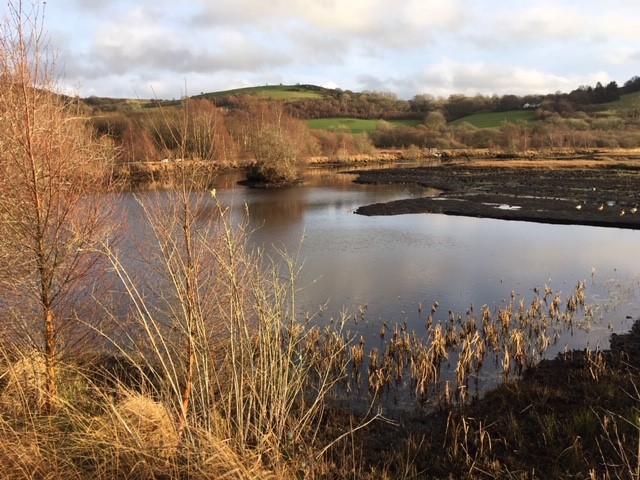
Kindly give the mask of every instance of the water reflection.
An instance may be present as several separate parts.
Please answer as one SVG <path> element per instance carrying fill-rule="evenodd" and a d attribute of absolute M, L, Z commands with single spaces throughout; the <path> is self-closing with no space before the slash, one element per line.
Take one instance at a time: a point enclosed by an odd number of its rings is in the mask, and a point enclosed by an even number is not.
<path fill-rule="evenodd" d="M 555 225 L 425 214 L 367 218 L 353 213 L 359 206 L 433 193 L 422 189 L 397 185 L 368 186 L 353 184 L 353 175 L 324 170 L 310 171 L 303 185 L 275 190 L 251 189 L 238 185 L 239 176 L 232 174 L 219 177 L 216 197 L 206 194 L 198 206 L 199 220 L 204 228 L 218 213 L 218 203 L 230 208 L 234 219 L 241 222 L 247 212 L 252 244 L 264 249 L 276 259 L 274 248 L 296 254 L 301 268 L 298 280 L 298 315 L 301 320 L 316 312 L 313 322 L 323 327 L 346 313 L 349 319 L 345 327 L 352 339 L 362 337 L 368 350 L 374 347 L 383 352 L 390 342 L 391 332 L 396 324 L 424 339 L 427 335 L 429 308 L 436 300 L 440 306 L 432 318 L 433 324 L 446 325 L 452 316 L 465 318 L 472 309 L 478 317 L 485 304 L 493 317 L 510 304 L 530 305 L 535 296 L 534 289 L 544 292 L 546 287 L 560 295 L 564 304 L 579 280 L 585 282 L 587 299 L 595 321 L 576 319 L 567 330 L 555 332 L 546 356 L 553 356 L 567 348 L 607 348 L 610 333 L 628 331 L 632 319 L 640 316 L 638 297 L 640 258 L 635 252 L 640 239 L 640 231 L 581 226 Z M 129 229 L 138 240 L 149 236 L 141 210 L 131 193 L 122 198 Z M 486 387 L 500 380 L 502 376 L 498 362 L 483 373 L 482 381 Z M 137 192 L 142 201 L 162 204 L 167 198 L 167 192 Z M 458 354 L 452 350 L 449 359 L 452 369 L 443 373 L 443 380 L 452 380 Z M 389 329 L 383 339 L 379 334 L 385 323 Z M 143 265 L 141 269 L 145 276 L 149 267 Z M 139 257 L 132 249 L 131 259 Z"/>
<path fill-rule="evenodd" d="M 323 309 L 315 319 L 322 324 L 339 317 L 342 311 L 357 313 L 360 306 L 367 306 L 365 316 L 347 325 L 353 336 L 363 335 L 369 345 L 378 345 L 381 324 L 406 324 L 408 330 L 425 336 L 425 312 L 419 309 L 438 301 L 441 307 L 433 320 L 443 324 L 451 313 L 463 316 L 472 304 L 478 312 L 483 304 L 495 312 L 510 302 L 512 291 L 516 303 L 523 299 L 528 305 L 533 297 L 533 288 L 543 290 L 545 285 L 565 298 L 580 280 L 586 281 L 588 302 L 594 305 L 594 317 L 603 321 L 586 328 L 576 328 L 559 338 L 548 354 L 553 355 L 566 347 L 607 346 L 610 331 L 627 331 L 630 317 L 639 317 L 637 279 L 640 268 L 640 257 L 635 254 L 640 238 L 639 231 L 580 226 L 553 225 L 437 215 L 406 215 L 386 217 L 364 217 L 353 213 L 359 206 L 432 193 L 418 188 L 399 186 L 365 186 L 352 183 L 353 176 L 325 170 L 310 171 L 303 185 L 277 190 L 248 189 L 237 184 L 234 174 L 219 178 L 216 198 L 207 196 L 201 220 L 206 223 L 218 201 L 231 208 L 238 220 L 248 209 L 252 243 L 273 252 L 272 247 L 298 253 L 302 269 L 297 284 L 302 288 L 297 299 L 300 318 Z M 129 220 L 140 235 L 140 219 L 133 210 Z M 157 194 L 140 192 L 141 196 Z"/>
<path fill-rule="evenodd" d="M 320 171 L 310 174 L 303 186 L 273 191 L 251 190 L 236 186 L 221 192 L 220 200 L 238 208 L 246 203 L 255 232 L 251 241 L 268 249 L 271 245 L 293 252 L 300 250 L 300 258 L 304 263 L 299 282 L 303 288 L 299 300 L 305 309 L 314 311 L 328 301 L 325 317 L 337 316 L 342 309 L 368 304 L 367 323 L 353 327 L 356 332 L 375 336 L 381 321 L 407 321 L 411 328 L 421 328 L 423 321 L 417 314 L 418 304 L 429 305 L 436 299 L 447 309 L 464 313 L 470 304 L 500 306 L 514 289 L 519 296 L 528 296 L 534 287 L 546 285 L 566 294 L 578 280 L 590 279 L 593 267 L 598 273 L 587 292 L 594 298 L 606 298 L 606 281 L 633 282 L 636 273 L 640 272 L 640 259 L 633 254 L 640 237 L 640 232 L 581 226 L 566 226 L 435 215 L 407 215 L 388 217 L 362 217 L 352 213 L 361 205 L 428 193 L 400 186 L 365 186 L 353 184 L 351 175 Z M 616 318 L 639 314 L 637 306 L 629 303 Z"/>

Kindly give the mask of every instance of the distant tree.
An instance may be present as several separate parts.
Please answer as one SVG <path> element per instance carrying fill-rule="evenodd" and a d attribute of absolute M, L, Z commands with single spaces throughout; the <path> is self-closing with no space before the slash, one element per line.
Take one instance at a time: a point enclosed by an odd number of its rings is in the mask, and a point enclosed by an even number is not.
<path fill-rule="evenodd" d="M 639 76 L 635 76 L 630 79 L 624 83 L 623 89 L 622 93 L 627 94 L 633 93 L 639 91 L 640 91 L 640 78 Z"/>
<path fill-rule="evenodd" d="M 601 103 L 606 101 L 606 96 L 604 87 L 601 82 L 597 82 L 597 83 L 591 94 L 591 103 Z"/>
<path fill-rule="evenodd" d="M 620 97 L 620 91 L 616 81 L 612 81 L 606 85 L 605 90 L 605 101 L 608 102 L 617 101 Z"/>
<path fill-rule="evenodd" d="M 469 147 L 480 148 L 492 148 L 496 147 L 499 143 L 500 139 L 500 132 L 494 129 L 482 128 L 476 130 L 473 136 L 472 143 L 468 145 Z"/>
<path fill-rule="evenodd" d="M 434 130 L 438 130 L 440 131 L 446 127 L 446 120 L 444 116 L 441 112 L 437 111 L 433 111 L 428 113 L 425 117 L 423 123 L 426 126 L 430 129 Z"/>
<path fill-rule="evenodd" d="M 476 137 L 478 128 L 468 122 L 463 122 L 451 128 L 454 139 L 459 143 L 468 147 L 476 147 Z"/>
<path fill-rule="evenodd" d="M 226 127 L 223 113 L 207 100 L 188 100 L 183 107 L 187 109 L 187 115 L 186 142 L 186 153 L 191 158 L 214 161 L 224 164 L 228 163 L 234 155 L 232 140 Z"/>
<path fill-rule="evenodd" d="M 489 101 L 488 99 L 480 95 L 473 97 L 469 97 L 459 94 L 455 94 L 449 96 L 443 106 L 443 112 L 448 122 L 479 112 L 488 109 Z"/>
<path fill-rule="evenodd" d="M 501 127 L 501 144 L 504 149 L 511 152 L 522 151 L 527 150 L 530 146 L 529 130 L 524 122 L 505 122 Z"/>
<path fill-rule="evenodd" d="M 521 109 L 525 102 L 519 97 L 515 95 L 505 95 L 500 98 L 499 105 L 499 111 L 507 111 Z"/>
<path fill-rule="evenodd" d="M 252 119 L 248 126 L 246 150 L 253 156 L 254 160 L 248 171 L 249 179 L 269 185 L 280 185 L 293 183 L 298 180 L 305 147 L 303 143 L 304 134 L 302 125 L 285 114 L 282 103 L 276 102 L 258 104 L 251 113 Z"/>
<path fill-rule="evenodd" d="M 118 112 L 119 113 L 107 114 L 101 114 L 90 117 L 89 122 L 98 137 L 107 136 L 119 144 L 125 131 L 129 128 L 131 121 L 130 117 L 122 113 Z"/>
<path fill-rule="evenodd" d="M 409 99 L 410 111 L 413 113 L 425 114 L 431 111 L 436 109 L 438 107 L 436 99 L 430 95 L 423 94 L 414 96 L 410 101 Z"/>
<path fill-rule="evenodd" d="M 543 101 L 538 112 L 538 117 L 544 118 L 555 113 L 564 116 L 569 116 L 574 113 L 575 109 L 573 105 L 565 98 L 560 95 L 554 95 Z"/>
<path fill-rule="evenodd" d="M 133 162 L 138 162 L 155 161 L 159 160 L 159 152 L 147 130 L 139 125 L 130 122 L 124 132 L 120 135 L 119 142 L 118 156 L 119 160 L 126 163 Z"/>

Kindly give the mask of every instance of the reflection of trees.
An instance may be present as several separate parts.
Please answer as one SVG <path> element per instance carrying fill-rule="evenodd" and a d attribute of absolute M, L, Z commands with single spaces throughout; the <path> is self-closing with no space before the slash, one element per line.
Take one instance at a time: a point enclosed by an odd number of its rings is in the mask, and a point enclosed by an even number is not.
<path fill-rule="evenodd" d="M 303 188 L 289 188 L 287 189 L 275 190 L 263 198 L 248 205 L 249 221 L 251 227 L 263 230 L 265 234 L 272 232 L 276 232 L 301 222 L 308 207 L 308 203 L 306 193 Z"/>
<path fill-rule="evenodd" d="M 329 185 L 333 188 L 337 188 L 347 190 L 353 189 L 353 182 L 356 177 L 356 174 L 344 174 L 335 169 L 323 167 L 318 169 L 307 169 L 304 174 L 304 187 L 325 187 Z M 368 168 L 366 167 L 358 166 L 358 170 Z M 381 168 L 378 166 L 373 167 L 367 167 L 370 168 Z M 355 167 L 351 167 L 352 171 Z"/>

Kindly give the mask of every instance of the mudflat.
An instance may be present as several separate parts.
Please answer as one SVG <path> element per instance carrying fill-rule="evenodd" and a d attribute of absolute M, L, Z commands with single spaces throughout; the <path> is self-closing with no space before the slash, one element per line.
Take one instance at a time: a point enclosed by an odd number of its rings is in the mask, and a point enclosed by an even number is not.
<path fill-rule="evenodd" d="M 356 182 L 370 184 L 411 184 L 439 190 L 439 195 L 405 199 L 386 203 L 362 206 L 355 212 L 364 215 L 391 215 L 415 213 L 431 213 L 562 224 L 574 224 L 636 229 L 640 229 L 640 155 L 591 155 L 558 159 L 550 158 L 520 159 L 469 159 L 452 161 L 433 166 L 378 169 L 358 172 Z"/>

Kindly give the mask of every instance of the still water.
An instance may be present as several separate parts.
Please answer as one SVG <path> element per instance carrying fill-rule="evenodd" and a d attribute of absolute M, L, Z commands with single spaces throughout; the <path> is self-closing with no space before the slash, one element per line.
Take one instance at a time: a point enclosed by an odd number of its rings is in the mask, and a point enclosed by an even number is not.
<path fill-rule="evenodd" d="M 221 176 L 217 184 L 217 200 L 233 208 L 239 217 L 246 206 L 252 231 L 251 242 L 267 250 L 282 249 L 297 257 L 301 270 L 297 283 L 300 290 L 297 300 L 301 320 L 308 313 L 318 313 L 317 322 L 328 322 L 342 313 L 353 314 L 366 305 L 365 319 L 347 325 L 352 334 L 365 336 L 369 345 L 379 342 L 380 325 L 406 324 L 409 331 L 425 334 L 425 317 L 434 300 L 441 305 L 433 321 L 444 322 L 450 312 L 463 315 L 473 305 L 477 313 L 484 304 L 494 310 L 507 304 L 513 290 L 516 303 L 522 298 L 530 304 L 535 286 L 544 291 L 545 285 L 562 294 L 563 304 L 579 280 L 586 283 L 587 303 L 593 306 L 595 322 L 587 328 L 576 328 L 562 336 L 547 353 L 548 358 L 565 348 L 607 347 L 610 332 L 627 332 L 633 319 L 639 317 L 640 231 L 580 226 L 567 226 L 425 214 L 372 217 L 358 216 L 353 212 L 362 205 L 433 193 L 417 187 L 397 186 L 364 186 L 353 183 L 354 175 L 325 170 L 309 171 L 303 185 L 279 190 L 250 189 L 237 184 L 238 176 Z"/>

